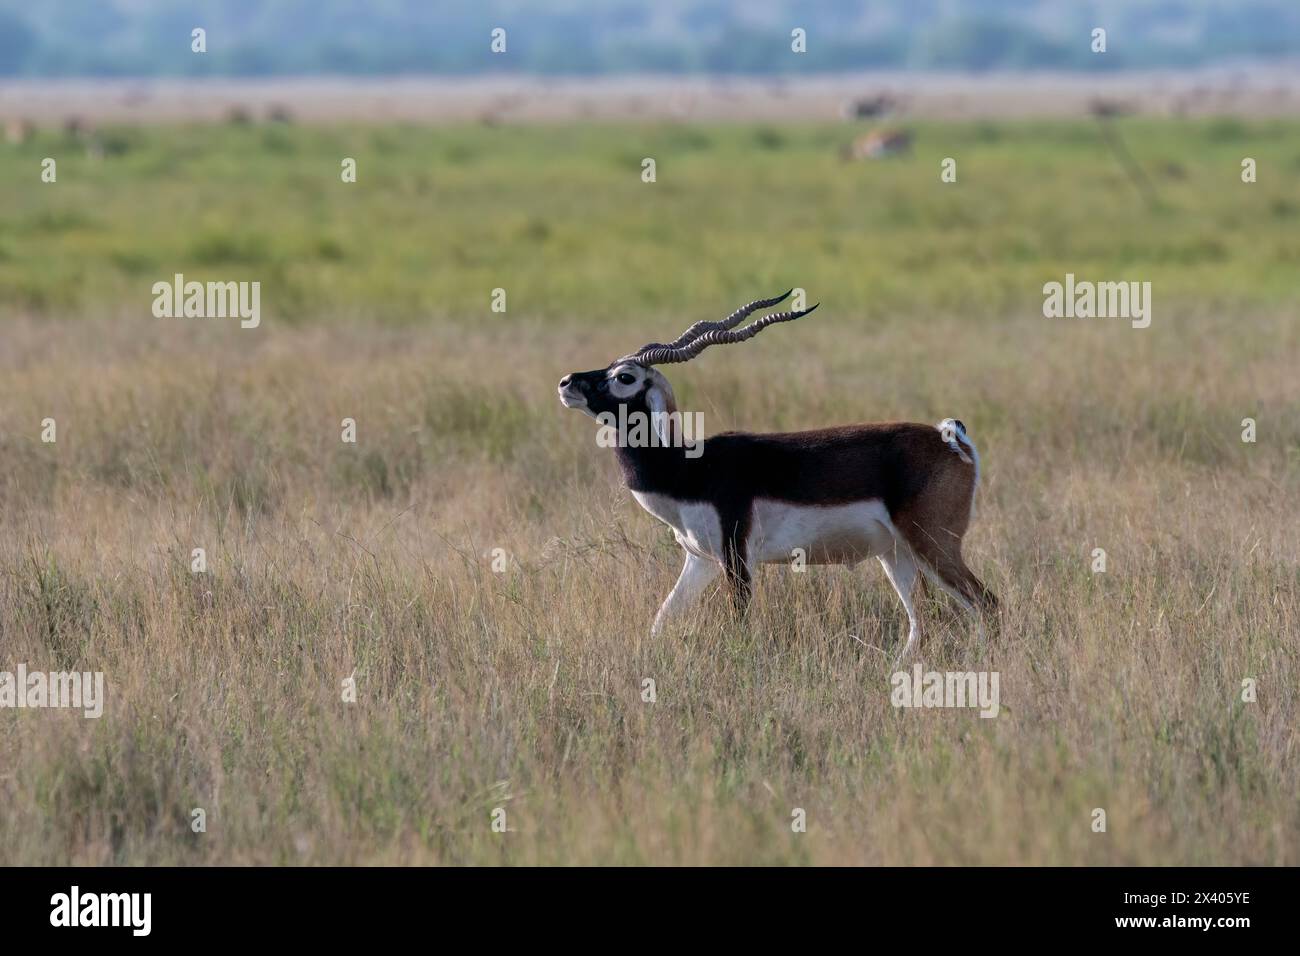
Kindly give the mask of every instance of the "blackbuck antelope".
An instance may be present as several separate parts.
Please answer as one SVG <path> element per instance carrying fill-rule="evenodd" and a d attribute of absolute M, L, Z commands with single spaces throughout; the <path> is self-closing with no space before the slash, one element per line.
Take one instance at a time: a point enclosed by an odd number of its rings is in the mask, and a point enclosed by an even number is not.
<path fill-rule="evenodd" d="M 652 634 L 693 603 L 720 573 L 724 573 L 738 611 L 743 612 L 750 595 L 754 570 L 761 563 L 856 564 L 869 557 L 877 557 L 906 609 L 910 630 L 899 660 L 913 648 L 920 631 L 913 594 L 922 573 L 976 615 L 996 608 L 996 597 L 967 567 L 960 552 L 979 478 L 979 456 L 961 421 L 947 418 L 936 426 L 910 423 L 874 423 L 781 434 L 722 433 L 703 441 L 703 447 L 686 447 L 671 385 L 655 366 L 690 361 L 711 345 L 745 342 L 767 326 L 800 318 L 817 308 L 768 314 L 739 329 L 734 328 L 754 312 L 781 303 L 786 295 L 749 303 L 719 322 L 699 321 L 671 343 L 651 343 L 601 369 L 565 375 L 557 388 L 563 405 L 582 410 L 605 425 L 639 419 L 651 423 L 651 440 L 613 442 L 626 483 L 641 506 L 671 527 L 686 556 L 680 577 L 655 617 Z"/>

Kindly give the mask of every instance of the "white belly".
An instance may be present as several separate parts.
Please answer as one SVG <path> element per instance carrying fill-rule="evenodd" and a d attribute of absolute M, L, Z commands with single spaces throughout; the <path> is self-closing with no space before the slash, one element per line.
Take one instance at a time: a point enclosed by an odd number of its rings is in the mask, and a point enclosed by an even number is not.
<path fill-rule="evenodd" d="M 851 504 L 828 506 L 799 505 L 776 500 L 756 499 L 753 505 L 749 532 L 745 545 L 745 558 L 750 564 L 792 561 L 798 548 L 808 564 L 854 564 L 867 558 L 889 553 L 895 546 L 895 532 L 884 503 L 876 499 Z M 677 541 L 690 553 L 720 561 L 724 560 L 722 527 L 716 508 L 709 504 L 681 502 L 665 495 L 632 492 L 644 509 L 673 528 Z"/>
<path fill-rule="evenodd" d="M 810 564 L 853 564 L 891 551 L 895 545 L 895 531 L 883 502 L 874 499 L 850 504 L 827 506 L 798 505 L 780 501 L 759 499 L 754 502 L 748 545 L 748 560 L 752 563 L 791 562 L 797 548 L 801 550 L 805 561 Z"/>

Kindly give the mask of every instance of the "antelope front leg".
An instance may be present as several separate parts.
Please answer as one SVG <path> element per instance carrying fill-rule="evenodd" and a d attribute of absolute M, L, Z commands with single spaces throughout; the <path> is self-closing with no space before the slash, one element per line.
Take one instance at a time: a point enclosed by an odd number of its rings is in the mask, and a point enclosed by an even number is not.
<path fill-rule="evenodd" d="M 668 620 L 680 614 L 697 600 L 703 591 L 717 576 L 721 570 L 720 564 L 710 559 L 702 558 L 687 551 L 685 562 L 676 584 L 661 606 L 655 618 L 651 632 L 652 636 L 659 634 Z"/>

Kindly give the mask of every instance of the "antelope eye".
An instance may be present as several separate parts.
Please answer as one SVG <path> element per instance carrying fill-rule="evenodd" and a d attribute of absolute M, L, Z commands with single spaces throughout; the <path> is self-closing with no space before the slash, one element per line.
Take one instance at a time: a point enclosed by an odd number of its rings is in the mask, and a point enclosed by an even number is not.
<path fill-rule="evenodd" d="M 617 375 L 617 380 L 621 383 L 627 385 L 634 384 L 636 380 L 634 375 L 625 372 Z"/>

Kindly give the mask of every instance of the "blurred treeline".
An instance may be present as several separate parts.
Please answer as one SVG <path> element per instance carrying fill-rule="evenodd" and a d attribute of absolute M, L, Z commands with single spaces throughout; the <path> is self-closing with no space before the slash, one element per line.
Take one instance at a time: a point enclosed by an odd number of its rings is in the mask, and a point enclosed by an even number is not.
<path fill-rule="evenodd" d="M 1035 69 L 1080 70 L 1200 66 L 1245 60 L 1273 60 L 1295 56 L 1300 42 L 1300 5 L 1293 0 L 836 0 L 460 0 L 435 3 L 423 0 L 203 0 L 183 4 L 160 0 L 0 0 L 0 75 L 83 76 L 365 74 L 519 72 L 554 74 L 634 72 L 772 74 L 884 69 L 945 70 Z M 1090 50 L 1090 32 L 1097 25 L 1108 29 L 1108 53 L 1100 57 Z M 208 52 L 200 57 L 190 51 L 190 31 L 197 26 L 208 31 Z M 489 50 L 489 33 L 496 26 L 507 30 L 507 56 Z M 807 54 L 791 55 L 791 29 L 807 31 Z"/>

